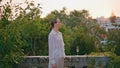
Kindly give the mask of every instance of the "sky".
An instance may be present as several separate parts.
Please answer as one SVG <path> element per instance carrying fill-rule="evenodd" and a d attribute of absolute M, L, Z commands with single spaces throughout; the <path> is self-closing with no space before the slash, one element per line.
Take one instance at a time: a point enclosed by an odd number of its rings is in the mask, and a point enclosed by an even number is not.
<path fill-rule="evenodd" d="M 36 3 L 34 4 L 39 4 L 37 3 L 41 4 L 42 10 L 42 17 L 44 17 L 52 11 L 55 10 L 60 10 L 64 7 L 66 7 L 68 12 L 74 10 L 80 10 L 85 9 L 89 11 L 91 17 L 92 16 L 94 18 L 103 16 L 105 17 L 109 17 L 113 11 L 116 16 L 120 16 L 120 0 L 32 0 Z M 23 0 L 13 0 L 13 3 L 22 3 L 25 1 Z M 29 1 L 31 0 L 27 0 Z"/>

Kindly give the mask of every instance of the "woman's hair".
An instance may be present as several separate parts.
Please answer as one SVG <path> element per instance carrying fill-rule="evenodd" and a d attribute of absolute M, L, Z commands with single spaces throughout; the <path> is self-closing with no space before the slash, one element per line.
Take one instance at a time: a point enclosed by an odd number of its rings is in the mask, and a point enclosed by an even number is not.
<path fill-rule="evenodd" d="M 51 22 L 51 28 L 50 29 L 54 28 L 54 24 L 58 23 L 57 22 L 57 19 L 53 19 Z"/>

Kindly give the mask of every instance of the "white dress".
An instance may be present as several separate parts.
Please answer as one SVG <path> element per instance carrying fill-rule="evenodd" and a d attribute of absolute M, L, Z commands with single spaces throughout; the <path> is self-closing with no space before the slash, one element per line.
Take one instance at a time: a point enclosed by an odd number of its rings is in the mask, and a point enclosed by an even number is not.
<path fill-rule="evenodd" d="M 62 36 L 62 33 L 60 32 L 55 32 L 53 29 L 49 34 L 48 40 L 49 48 L 49 68 L 52 68 L 52 64 L 56 64 L 57 66 L 57 68 L 64 68 L 64 59 L 65 55 L 64 48 L 64 44 Z"/>

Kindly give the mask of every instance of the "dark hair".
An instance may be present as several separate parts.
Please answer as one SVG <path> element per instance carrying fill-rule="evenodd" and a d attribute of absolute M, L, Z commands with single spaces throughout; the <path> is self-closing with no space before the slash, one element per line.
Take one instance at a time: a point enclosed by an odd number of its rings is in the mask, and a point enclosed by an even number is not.
<path fill-rule="evenodd" d="M 54 28 L 54 24 L 58 23 L 57 22 L 57 19 L 53 19 L 51 22 L 51 28 L 50 29 Z"/>

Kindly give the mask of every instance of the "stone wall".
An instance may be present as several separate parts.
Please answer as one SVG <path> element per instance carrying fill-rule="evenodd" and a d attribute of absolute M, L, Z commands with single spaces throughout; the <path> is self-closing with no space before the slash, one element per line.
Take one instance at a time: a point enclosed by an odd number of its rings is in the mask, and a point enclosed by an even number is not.
<path fill-rule="evenodd" d="M 87 66 L 94 66 L 92 67 L 97 68 L 98 65 L 99 67 L 100 68 L 105 68 L 106 64 L 109 60 L 109 58 L 108 57 L 100 56 L 95 57 L 89 56 L 66 56 L 64 60 L 65 64 L 65 68 L 87 68 Z M 48 56 L 25 56 L 23 61 L 19 66 L 19 68 L 48 68 L 48 63 L 49 61 Z"/>

